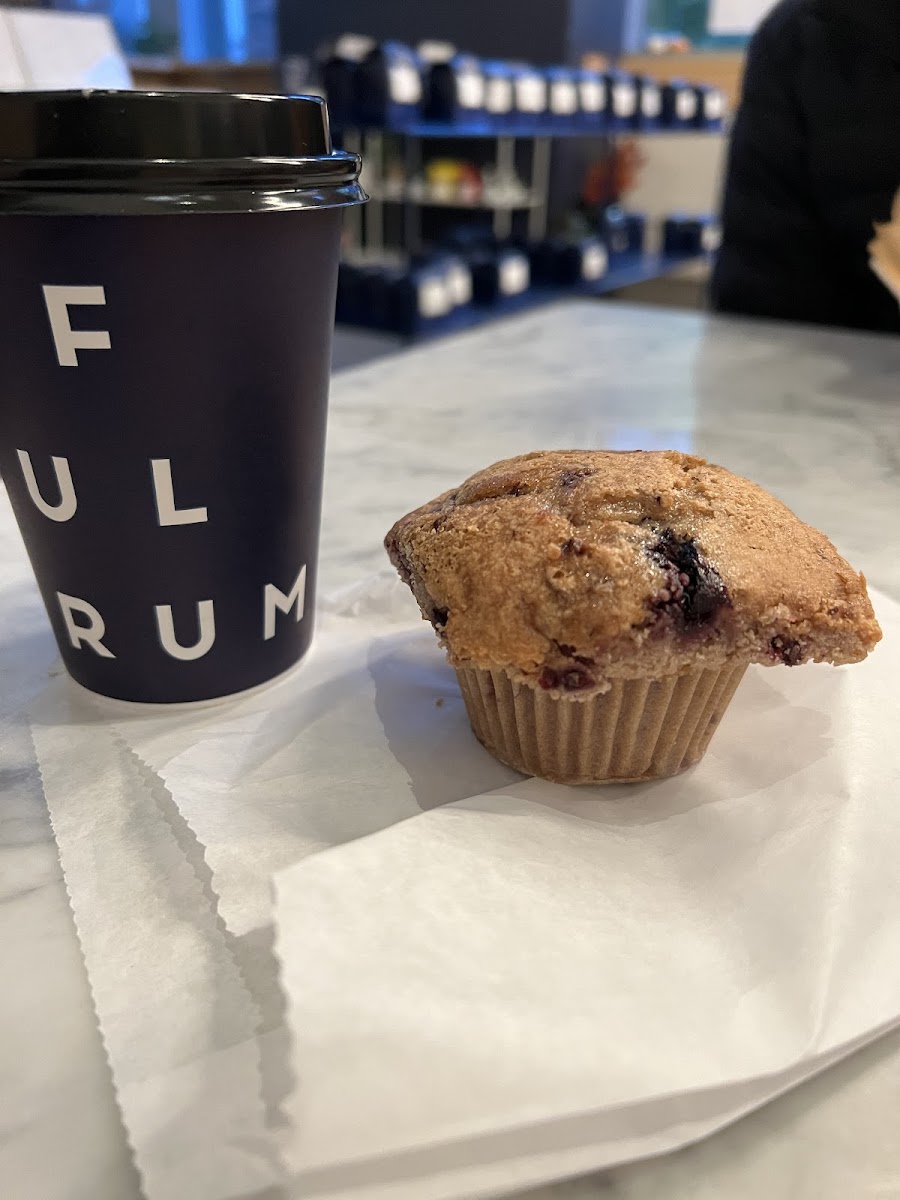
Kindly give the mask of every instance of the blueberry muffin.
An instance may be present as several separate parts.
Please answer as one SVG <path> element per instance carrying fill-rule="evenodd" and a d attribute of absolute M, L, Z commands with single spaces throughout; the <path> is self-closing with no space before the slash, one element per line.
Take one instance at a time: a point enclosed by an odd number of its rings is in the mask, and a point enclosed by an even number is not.
<path fill-rule="evenodd" d="M 497 757 L 522 772 L 566 783 L 622 782 L 671 776 L 699 761 L 749 664 L 853 663 L 863 659 L 881 637 L 863 577 L 851 569 L 827 539 L 758 486 L 700 458 L 673 452 L 560 451 L 534 453 L 498 463 L 397 522 L 385 540 L 388 553 L 449 653 L 476 737 Z"/>

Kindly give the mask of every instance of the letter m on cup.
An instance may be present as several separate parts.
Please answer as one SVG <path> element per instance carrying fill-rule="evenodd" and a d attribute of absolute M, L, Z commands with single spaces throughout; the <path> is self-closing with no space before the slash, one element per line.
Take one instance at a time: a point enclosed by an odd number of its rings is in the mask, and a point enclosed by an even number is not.
<path fill-rule="evenodd" d="M 75 306 L 93 306 L 106 304 L 104 288 L 100 286 L 67 286 L 43 285 L 43 293 L 59 365 L 73 367 L 79 366 L 77 349 L 107 350 L 111 348 L 110 334 L 105 330 L 73 330 L 70 321 L 69 308 Z"/>
<path fill-rule="evenodd" d="M 300 622 L 304 616 L 306 579 L 306 564 L 301 569 L 290 591 L 286 594 L 272 584 L 266 584 L 264 591 L 264 640 L 270 640 L 276 635 L 276 610 L 286 614 L 295 611 L 295 621 Z"/>

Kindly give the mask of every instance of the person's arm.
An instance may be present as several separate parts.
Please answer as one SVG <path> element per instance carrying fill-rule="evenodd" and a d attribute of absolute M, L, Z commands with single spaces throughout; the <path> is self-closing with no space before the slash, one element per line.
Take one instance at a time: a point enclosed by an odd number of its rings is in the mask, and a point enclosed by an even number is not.
<path fill-rule="evenodd" d="M 716 311 L 828 324 L 839 323 L 842 305 L 829 260 L 828 240 L 821 225 L 808 171 L 809 153 L 803 115 L 795 90 L 795 80 L 803 58 L 803 31 L 797 3 L 780 5 L 762 25 L 749 47 L 742 101 L 733 127 L 722 216 L 723 240 L 713 275 L 710 301 Z"/>

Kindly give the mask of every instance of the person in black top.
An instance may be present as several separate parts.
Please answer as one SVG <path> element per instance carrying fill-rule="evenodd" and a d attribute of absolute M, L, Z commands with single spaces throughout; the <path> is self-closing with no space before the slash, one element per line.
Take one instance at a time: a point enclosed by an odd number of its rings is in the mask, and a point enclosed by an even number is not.
<path fill-rule="evenodd" d="M 900 331 L 900 305 L 869 269 L 867 249 L 875 222 L 889 220 L 894 195 L 900 187 L 900 0 L 782 0 L 764 21 L 750 44 L 742 101 L 734 125 L 723 207 L 723 243 L 713 275 L 711 302 L 718 311 L 880 331 Z"/>

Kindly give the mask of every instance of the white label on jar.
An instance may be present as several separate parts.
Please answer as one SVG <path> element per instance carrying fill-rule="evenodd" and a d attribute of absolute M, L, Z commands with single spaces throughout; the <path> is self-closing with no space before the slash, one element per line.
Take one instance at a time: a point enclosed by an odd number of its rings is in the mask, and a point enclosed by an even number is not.
<path fill-rule="evenodd" d="M 511 111 L 513 104 L 513 88 L 511 80 L 505 77 L 494 77 L 488 79 L 486 83 L 485 100 L 485 106 L 488 112 L 495 115 L 505 115 Z"/>
<path fill-rule="evenodd" d="M 626 118 L 634 116 L 637 108 L 637 93 L 635 85 L 630 82 L 618 82 L 613 85 L 613 111 L 616 116 Z"/>
<path fill-rule="evenodd" d="M 441 64 L 449 62 L 456 53 L 456 48 L 452 43 L 432 40 L 427 40 L 418 44 L 416 50 L 420 58 L 430 64 Z"/>
<path fill-rule="evenodd" d="M 541 77 L 536 75 L 524 75 L 517 78 L 515 82 L 516 106 L 520 112 L 529 113 L 541 113 L 547 110 L 547 89 L 545 80 Z"/>
<path fill-rule="evenodd" d="M 589 113 L 599 113 L 605 108 L 606 98 L 606 90 L 603 81 L 599 79 L 582 80 L 580 84 L 580 100 L 582 111 Z"/>
<path fill-rule="evenodd" d="M 444 316 L 450 311 L 453 305 L 445 279 L 435 276 L 430 276 L 423 280 L 418 286 L 418 307 L 419 315 L 424 319 L 433 319 Z"/>
<path fill-rule="evenodd" d="M 704 113 L 706 120 L 715 121 L 722 119 L 725 114 L 725 99 L 723 93 L 717 90 L 714 90 L 704 94 Z"/>
<path fill-rule="evenodd" d="M 568 80 L 556 80 L 550 86 L 550 109 L 554 114 L 563 115 L 570 115 L 576 113 L 578 106 L 578 98 L 577 89 L 574 83 Z"/>
<path fill-rule="evenodd" d="M 660 89 L 654 84 L 645 84 L 642 89 L 641 102 L 641 107 L 642 115 L 648 119 L 656 119 L 660 114 L 662 105 Z"/>
<path fill-rule="evenodd" d="M 593 243 L 583 250 L 581 273 L 583 279 L 587 281 L 595 281 L 606 275 L 608 267 L 608 254 L 606 248 L 600 243 Z"/>
<path fill-rule="evenodd" d="M 500 263 L 498 275 L 499 291 L 506 296 L 511 296 L 519 294 L 527 290 L 530 280 L 530 270 L 528 261 L 523 255 L 506 256 Z"/>
<path fill-rule="evenodd" d="M 675 103 L 675 113 L 677 118 L 682 121 L 692 120 L 696 117 L 697 107 L 697 99 L 696 94 L 691 90 L 683 89 L 676 92 Z"/>
<path fill-rule="evenodd" d="M 418 104 L 422 97 L 422 85 L 419 73 L 410 63 L 400 63 L 389 67 L 389 89 L 392 102 L 409 105 Z"/>
<path fill-rule="evenodd" d="M 721 231 L 718 225 L 714 224 L 708 224 L 703 227 L 701 235 L 701 246 L 703 250 L 708 253 L 713 253 L 718 250 L 721 244 Z"/>
<path fill-rule="evenodd" d="M 361 35 L 345 34 L 339 38 L 335 46 L 335 57 L 349 61 L 361 62 L 370 51 L 375 48 L 376 43 L 373 38 Z"/>
<path fill-rule="evenodd" d="M 467 305 L 472 300 L 472 279 L 470 270 L 461 263 L 454 263 L 449 266 L 446 274 L 445 285 L 451 301 L 454 306 L 460 306 Z"/>
<path fill-rule="evenodd" d="M 484 106 L 485 86 L 483 77 L 477 71 L 464 71 L 457 74 L 456 79 L 457 98 L 459 106 L 465 109 L 480 109 Z"/>

